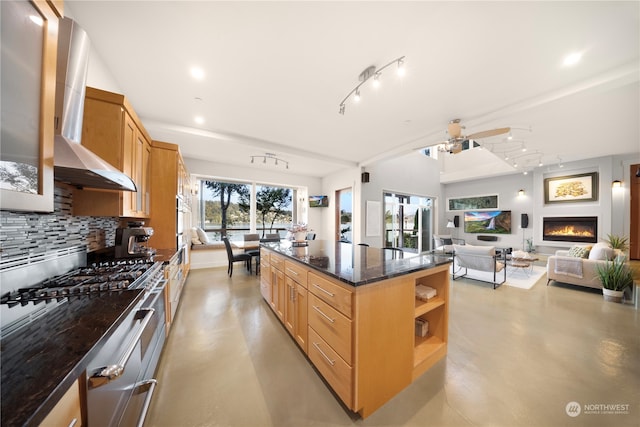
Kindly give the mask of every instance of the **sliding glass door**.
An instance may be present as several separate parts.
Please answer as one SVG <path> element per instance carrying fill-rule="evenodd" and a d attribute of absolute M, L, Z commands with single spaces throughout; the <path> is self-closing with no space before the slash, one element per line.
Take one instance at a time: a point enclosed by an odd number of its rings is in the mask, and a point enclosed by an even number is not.
<path fill-rule="evenodd" d="M 419 196 L 390 193 L 384 193 L 385 226 L 384 247 L 398 247 L 407 252 L 419 252 L 431 250 L 432 245 L 431 238 L 433 227 L 433 199 Z"/>

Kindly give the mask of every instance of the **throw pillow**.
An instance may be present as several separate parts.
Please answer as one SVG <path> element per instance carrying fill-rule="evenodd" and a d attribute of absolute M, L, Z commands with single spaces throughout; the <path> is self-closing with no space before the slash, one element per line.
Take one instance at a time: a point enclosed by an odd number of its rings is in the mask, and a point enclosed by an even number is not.
<path fill-rule="evenodd" d="M 588 247 L 582 246 L 572 246 L 569 251 L 567 255 L 571 257 L 586 258 L 589 256 L 590 250 L 591 248 L 587 246 Z"/>
<path fill-rule="evenodd" d="M 195 230 L 197 230 L 197 234 L 200 241 L 204 244 L 208 244 L 209 242 L 208 236 L 207 235 L 202 228 L 199 227 Z"/>
<path fill-rule="evenodd" d="M 610 260 L 615 256 L 614 251 L 608 244 L 603 242 L 598 242 L 600 243 L 595 244 L 592 249 L 589 255 L 589 259 L 594 260 Z"/>
<path fill-rule="evenodd" d="M 444 238 L 442 239 L 443 245 L 452 245 L 452 239 L 448 238 Z"/>
<path fill-rule="evenodd" d="M 203 244 L 202 243 L 199 238 L 197 232 L 197 228 L 195 227 L 194 226 L 191 230 L 191 240 L 192 244 L 197 245 Z"/>

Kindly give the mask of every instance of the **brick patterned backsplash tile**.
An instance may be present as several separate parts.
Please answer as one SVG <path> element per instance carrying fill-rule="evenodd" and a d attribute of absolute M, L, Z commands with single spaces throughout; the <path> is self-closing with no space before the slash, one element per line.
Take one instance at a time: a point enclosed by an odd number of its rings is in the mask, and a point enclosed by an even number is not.
<path fill-rule="evenodd" d="M 86 245 L 88 252 L 115 245 L 115 234 L 120 220 L 116 217 L 98 217 L 72 216 L 72 191 L 66 185 L 56 185 L 54 195 L 54 213 L 37 213 L 10 211 L 0 211 L 0 258 L 4 259 L 32 254 L 38 254 L 74 246 Z"/>

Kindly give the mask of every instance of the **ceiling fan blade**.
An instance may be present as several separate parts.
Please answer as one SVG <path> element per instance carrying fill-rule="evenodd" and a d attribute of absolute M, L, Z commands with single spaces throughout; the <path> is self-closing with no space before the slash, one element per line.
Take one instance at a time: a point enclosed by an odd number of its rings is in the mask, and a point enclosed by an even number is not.
<path fill-rule="evenodd" d="M 473 134 L 467 136 L 467 139 L 477 139 L 495 136 L 503 134 L 510 132 L 511 128 L 510 127 L 506 127 L 504 128 L 499 128 L 485 131 L 477 132 Z"/>

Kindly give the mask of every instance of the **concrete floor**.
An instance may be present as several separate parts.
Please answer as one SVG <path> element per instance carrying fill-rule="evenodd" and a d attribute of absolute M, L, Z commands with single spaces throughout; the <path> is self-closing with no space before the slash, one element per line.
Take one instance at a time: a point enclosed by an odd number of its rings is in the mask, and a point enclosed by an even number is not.
<path fill-rule="evenodd" d="M 260 296 L 257 278 L 239 267 L 229 279 L 225 267 L 192 271 L 187 281 L 179 310 L 164 351 L 157 376 L 159 382 L 145 426 L 207 426 L 401 426 L 640 426 L 640 312 L 630 305 L 605 302 L 600 294 L 574 287 L 559 285 L 546 286 L 544 275 L 530 291 L 501 285 L 496 291 L 481 282 L 461 280 L 452 283 L 448 356 L 384 406 L 365 420 L 345 409 L 322 380 Z M 565 409 L 570 402 L 578 402 L 582 413 L 571 418 Z"/>

